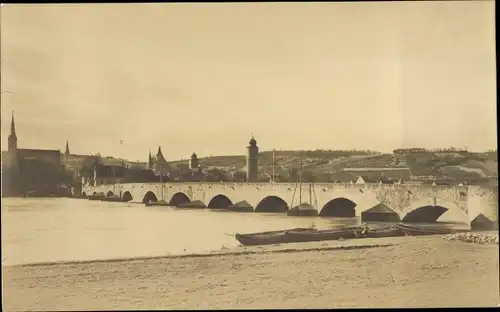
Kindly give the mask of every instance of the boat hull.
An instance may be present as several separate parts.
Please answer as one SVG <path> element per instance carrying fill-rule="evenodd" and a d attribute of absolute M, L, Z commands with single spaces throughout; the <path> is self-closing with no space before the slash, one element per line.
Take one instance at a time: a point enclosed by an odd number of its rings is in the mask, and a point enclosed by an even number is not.
<path fill-rule="evenodd" d="M 234 212 L 254 212 L 254 209 L 251 207 L 231 207 L 231 206 L 226 209 L 223 210 Z"/>
<path fill-rule="evenodd" d="M 318 216 L 318 212 L 319 211 L 310 209 L 312 210 L 306 209 L 302 210 L 298 209 L 291 209 L 287 211 L 287 216 L 301 216 L 305 217 L 309 216 L 310 217 L 314 217 Z"/>
<path fill-rule="evenodd" d="M 290 231 L 298 232 L 307 231 L 311 232 L 316 230 L 309 228 L 296 228 L 296 229 L 277 231 L 264 232 L 260 233 L 244 234 L 235 234 L 235 239 L 243 245 L 269 245 L 276 244 L 291 243 L 290 236 L 286 234 Z"/>
<path fill-rule="evenodd" d="M 395 237 L 404 236 L 405 234 L 400 228 L 396 227 L 392 227 L 390 228 L 375 230 L 369 230 L 368 233 L 363 236 L 365 238 L 378 238 L 391 237 Z"/>
<path fill-rule="evenodd" d="M 356 227 L 357 228 L 350 228 L 330 230 L 320 230 L 312 232 L 288 231 L 286 234 L 291 242 L 303 242 L 324 241 L 357 238 L 355 231 L 360 231 L 360 229 Z"/>
<path fill-rule="evenodd" d="M 155 202 L 151 202 L 145 203 L 146 208 L 147 207 L 156 206 L 163 206 L 165 207 L 170 206 L 169 203 L 168 203 L 164 201 L 159 201 Z"/>
<path fill-rule="evenodd" d="M 304 242 L 323 241 L 343 239 L 356 238 L 356 231 L 360 232 L 362 230 L 358 227 L 347 227 L 349 228 L 330 230 L 318 230 L 310 228 L 302 228 L 279 231 L 268 232 L 248 234 L 236 234 L 235 237 L 242 245 L 263 245 L 280 244 Z"/>
<path fill-rule="evenodd" d="M 184 209 L 203 209 L 207 208 L 205 204 L 202 202 L 197 200 L 189 203 L 180 204 L 175 208 Z"/>
<path fill-rule="evenodd" d="M 209 207 L 210 211 L 219 212 L 236 212 L 247 213 L 254 212 L 253 208 L 249 207 L 241 208 L 235 208 L 230 207 L 226 208 L 210 208 Z"/>
<path fill-rule="evenodd" d="M 466 232 L 468 230 L 446 229 L 428 229 L 420 227 L 407 225 L 405 224 L 399 224 L 395 226 L 400 229 L 406 236 L 412 236 L 433 235 L 442 235 L 462 232 Z"/>
<path fill-rule="evenodd" d="M 100 201 L 104 199 L 105 197 L 106 196 L 92 195 L 90 196 L 88 196 L 88 200 L 98 200 Z"/>
<path fill-rule="evenodd" d="M 274 236 L 262 237 L 253 237 L 247 236 L 243 234 L 235 234 L 235 239 L 243 245 L 250 245 L 248 246 L 257 245 L 268 245 L 284 243 L 286 242 L 286 239 L 285 232 L 282 233 L 273 235 Z"/>
<path fill-rule="evenodd" d="M 119 197 L 117 196 L 115 197 L 105 197 L 101 199 L 101 201 L 108 202 L 126 202 Z"/>

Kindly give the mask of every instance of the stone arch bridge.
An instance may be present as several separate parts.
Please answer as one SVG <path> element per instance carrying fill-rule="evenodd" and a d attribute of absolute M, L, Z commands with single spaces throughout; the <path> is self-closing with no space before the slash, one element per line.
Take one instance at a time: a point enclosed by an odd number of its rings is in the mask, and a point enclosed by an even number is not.
<path fill-rule="evenodd" d="M 313 205 L 319 212 L 320 216 L 358 216 L 382 206 L 385 211 L 390 211 L 397 215 L 401 221 L 426 222 L 434 222 L 445 212 L 449 210 L 457 211 L 461 217 L 461 221 L 469 223 L 480 214 L 495 222 L 498 220 L 498 190 L 494 188 L 487 188 L 476 186 L 442 186 L 420 185 L 390 184 L 351 184 L 325 183 L 315 185 L 309 193 L 310 185 L 304 184 L 302 191 L 302 202 L 309 202 L 310 193 Z M 128 183 L 112 185 L 87 186 L 82 189 L 83 196 L 101 193 L 108 195 L 119 195 L 124 201 L 143 202 L 163 200 L 169 203 L 173 206 L 177 206 L 195 201 L 201 201 L 209 208 L 226 208 L 234 204 L 252 207 L 255 212 L 283 212 L 287 211 L 294 197 L 294 206 L 298 204 L 299 192 L 294 183 L 209 183 L 205 182 L 179 183 L 163 183 L 163 192 L 161 183 Z"/>

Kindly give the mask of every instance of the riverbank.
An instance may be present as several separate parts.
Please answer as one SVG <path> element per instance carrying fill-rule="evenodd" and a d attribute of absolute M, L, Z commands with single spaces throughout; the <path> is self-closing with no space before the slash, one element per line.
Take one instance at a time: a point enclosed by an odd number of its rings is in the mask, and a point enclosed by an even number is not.
<path fill-rule="evenodd" d="M 330 308 L 356 307 L 364 308 L 497 306 L 499 302 L 498 263 L 498 245 L 483 245 L 444 240 L 441 236 L 427 236 L 290 244 L 275 246 L 242 247 L 224 250 L 207 255 L 186 255 L 167 257 L 91 262 L 45 264 L 3 267 L 4 306 L 5 310 L 88 310 L 117 309 L 195 309 L 252 308 Z"/>

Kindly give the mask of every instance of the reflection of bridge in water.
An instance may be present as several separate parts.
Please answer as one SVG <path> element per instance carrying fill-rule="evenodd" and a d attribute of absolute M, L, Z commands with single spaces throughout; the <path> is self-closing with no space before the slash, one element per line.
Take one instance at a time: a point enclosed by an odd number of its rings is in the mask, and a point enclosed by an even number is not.
<path fill-rule="evenodd" d="M 495 222 L 498 220 L 498 190 L 494 188 L 488 188 L 476 186 L 444 186 L 389 184 L 346 184 L 327 183 L 314 185 L 316 206 L 321 216 L 352 217 L 370 213 L 389 216 L 392 212 L 391 222 L 395 218 L 408 222 L 434 222 L 448 210 L 457 211 L 461 219 L 453 221 L 470 223 L 480 214 Z M 209 208 L 226 208 L 232 205 L 252 207 L 255 212 L 286 212 L 293 195 L 295 184 L 287 183 L 163 183 L 163 199 L 174 207 L 196 201 L 201 201 Z M 126 183 L 117 185 L 85 186 L 82 191 L 84 196 L 99 193 L 110 195 L 119 195 L 124 201 L 147 202 L 160 200 L 161 189 L 162 185 L 158 183 Z"/>

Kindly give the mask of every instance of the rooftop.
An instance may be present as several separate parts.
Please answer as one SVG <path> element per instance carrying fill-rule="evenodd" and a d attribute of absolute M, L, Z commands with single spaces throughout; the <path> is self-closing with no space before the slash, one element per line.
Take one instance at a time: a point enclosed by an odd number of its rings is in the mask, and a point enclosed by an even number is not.
<path fill-rule="evenodd" d="M 343 171 L 350 172 L 358 172 L 377 171 L 408 171 L 411 169 L 407 167 L 401 167 L 383 168 L 365 168 L 359 167 L 361 168 L 343 168 Z"/>
<path fill-rule="evenodd" d="M 34 152 L 51 153 L 56 153 L 60 154 L 61 153 L 60 150 L 56 150 L 40 149 L 17 149 L 18 152 Z"/>

